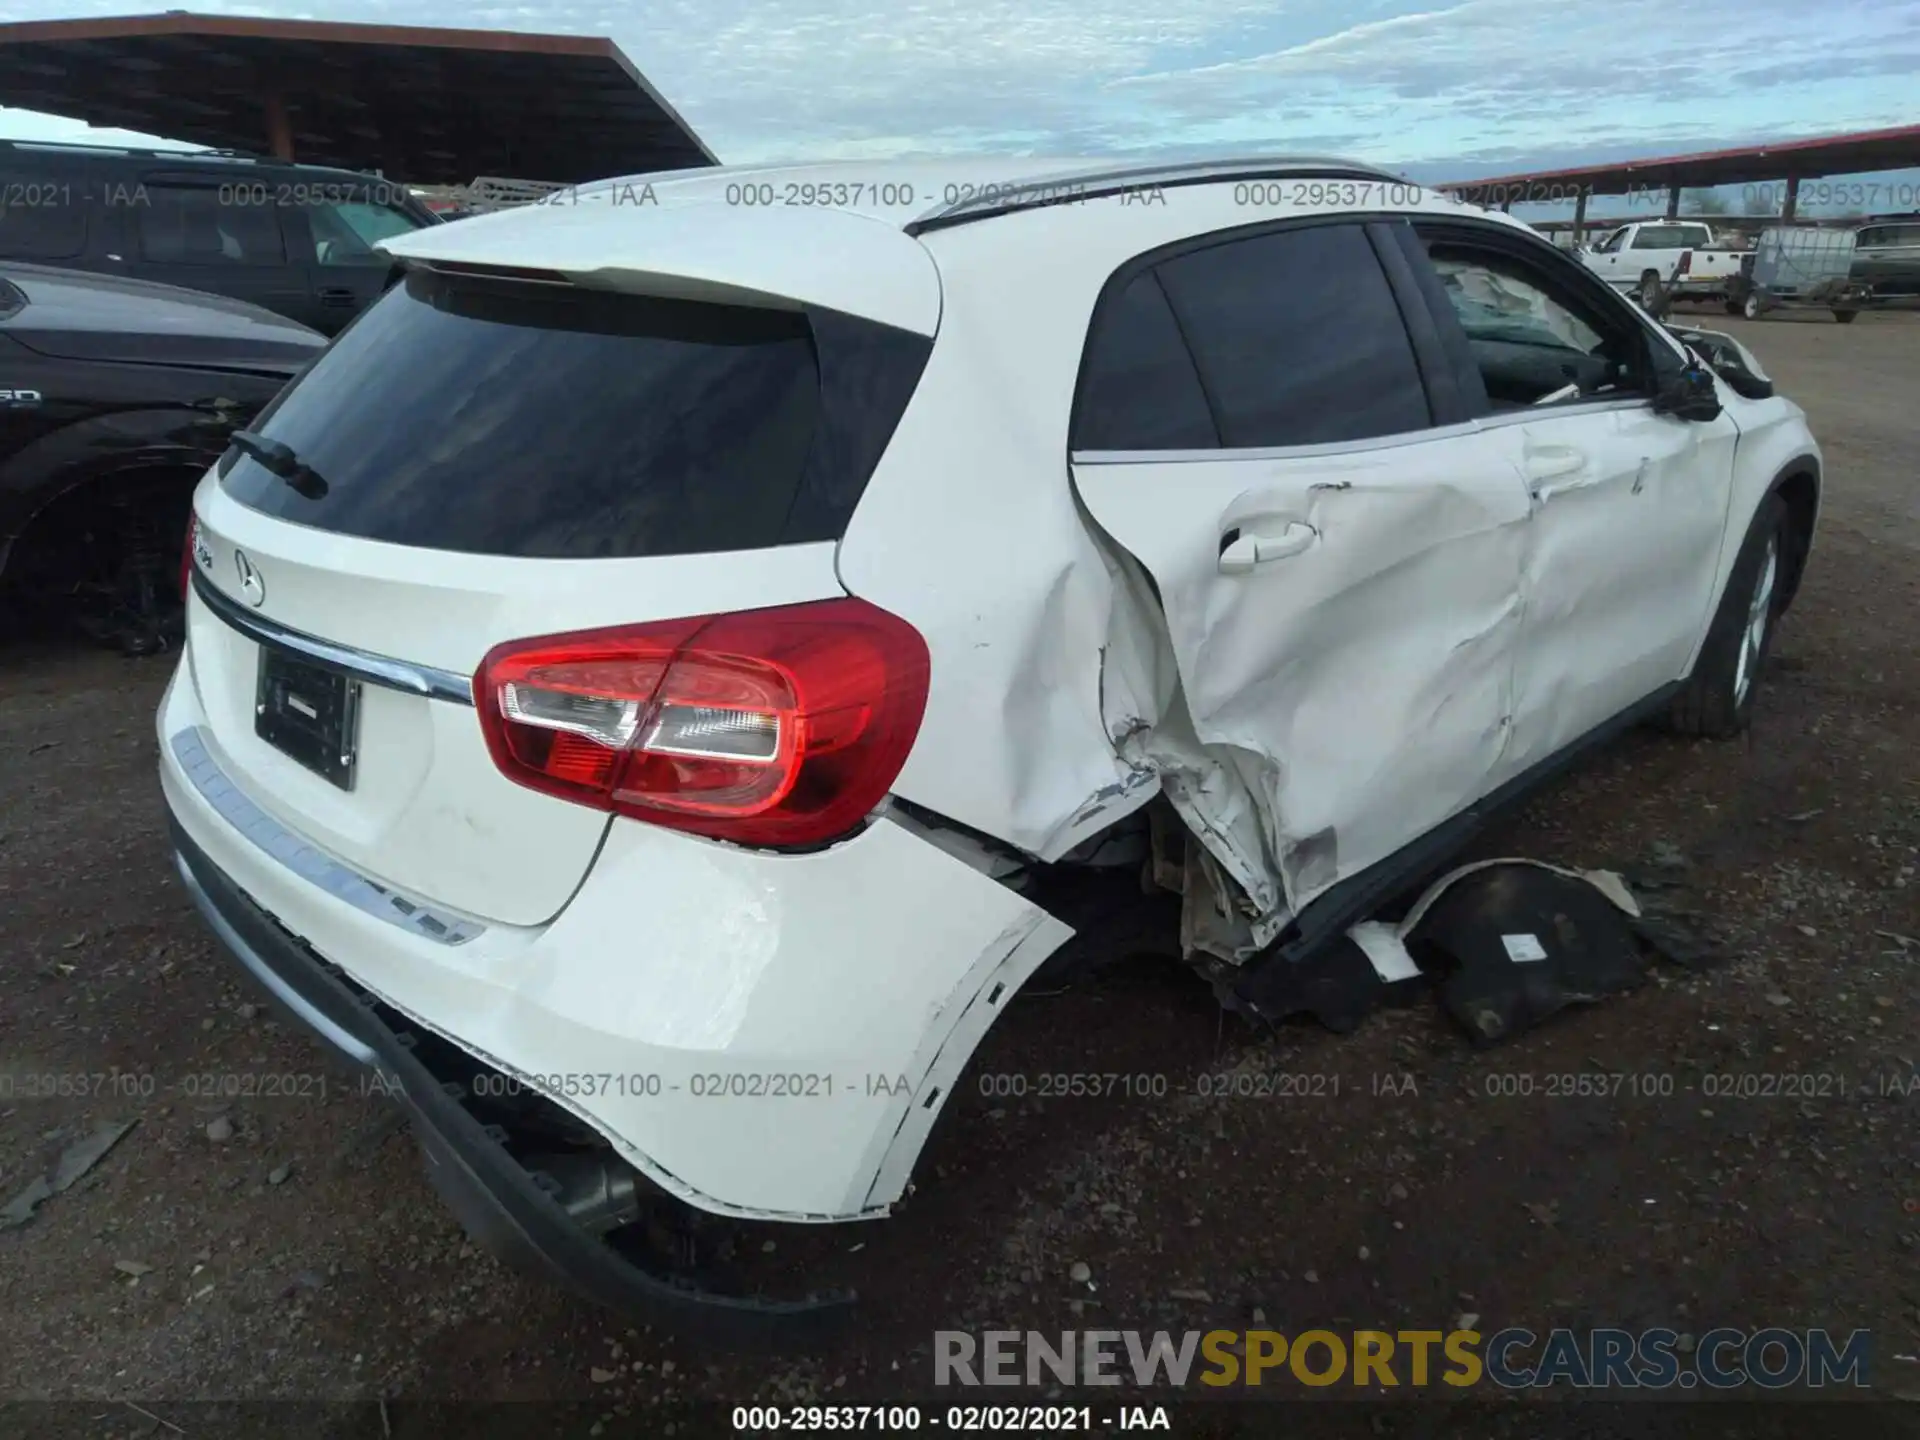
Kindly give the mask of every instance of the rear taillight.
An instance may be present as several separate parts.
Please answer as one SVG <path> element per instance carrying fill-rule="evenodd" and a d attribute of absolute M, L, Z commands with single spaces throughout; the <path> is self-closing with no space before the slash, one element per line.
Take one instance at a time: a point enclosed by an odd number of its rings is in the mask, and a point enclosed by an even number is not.
<path fill-rule="evenodd" d="M 1681 276 L 1689 274 L 1691 269 L 1691 259 L 1692 251 L 1683 251 L 1676 270 L 1676 276 Z"/>
<path fill-rule="evenodd" d="M 811 845 L 847 834 L 885 797 L 912 747 L 926 704 L 930 660 L 923 638 L 906 622 L 862 600 L 848 598 L 760 610 L 676 620 L 509 642 L 488 652 L 472 682 L 481 722 L 494 761 L 510 779 L 561 798 L 686 831 L 749 845 Z"/>
<path fill-rule="evenodd" d="M 197 516 L 190 513 L 183 541 L 180 574 L 180 587 L 182 604 L 186 602 L 190 589 L 193 565 L 194 547 L 197 531 Z"/>

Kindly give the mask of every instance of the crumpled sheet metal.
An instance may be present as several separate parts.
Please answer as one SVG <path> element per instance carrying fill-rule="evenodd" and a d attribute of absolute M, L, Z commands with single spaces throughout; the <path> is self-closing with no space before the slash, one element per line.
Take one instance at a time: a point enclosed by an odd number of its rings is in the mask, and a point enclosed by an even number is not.
<path fill-rule="evenodd" d="M 1465 446 L 1442 445 L 1318 457 L 1312 468 L 1247 468 L 1244 490 L 1219 511 L 1206 504 L 1169 508 L 1164 497 L 1196 483 L 1176 462 L 1075 463 L 1075 480 L 1116 576 L 1103 675 L 1103 702 L 1110 734 L 1127 736 L 1123 756 L 1160 771 L 1174 806 L 1257 911 L 1248 944 L 1209 952 L 1234 964 L 1249 959 L 1314 898 L 1393 853 L 1472 803 L 1495 773 L 1507 739 L 1530 501 L 1518 477 Z M 1319 537 L 1299 558 L 1223 589 L 1217 563 L 1219 529 L 1284 512 Z"/>

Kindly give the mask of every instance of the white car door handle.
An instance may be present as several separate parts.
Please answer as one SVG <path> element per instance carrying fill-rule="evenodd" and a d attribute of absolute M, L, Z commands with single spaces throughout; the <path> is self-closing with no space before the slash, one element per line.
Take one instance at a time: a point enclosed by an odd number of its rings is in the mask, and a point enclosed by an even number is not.
<path fill-rule="evenodd" d="M 1535 481 L 1546 481 L 1574 474 L 1585 468 L 1588 463 L 1586 453 L 1572 447 L 1562 446 L 1529 447 L 1525 453 L 1525 466 L 1528 477 Z"/>
<path fill-rule="evenodd" d="M 1244 528 L 1231 531 L 1223 538 L 1219 556 L 1219 568 L 1222 574 L 1244 573 L 1265 564 L 1302 553 L 1318 538 L 1318 533 L 1312 526 L 1299 522 L 1286 522 L 1282 528 L 1265 531 Z"/>

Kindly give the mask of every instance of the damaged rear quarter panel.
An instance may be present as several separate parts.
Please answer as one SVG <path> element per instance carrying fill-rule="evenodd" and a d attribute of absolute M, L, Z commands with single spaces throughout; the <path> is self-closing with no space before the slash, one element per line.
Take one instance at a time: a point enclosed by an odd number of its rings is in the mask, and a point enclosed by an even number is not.
<path fill-rule="evenodd" d="M 1052 209 L 930 234 L 945 290 L 940 329 L 923 377 L 841 541 L 837 564 L 846 589 L 910 621 L 928 641 L 932 664 L 929 701 L 915 746 L 893 788 L 914 803 L 1050 861 L 1153 797 L 1159 785 L 1120 761 L 1104 729 L 1099 682 L 1113 596 L 1107 568 L 1079 513 L 1065 473 L 1067 426 L 1086 324 L 1105 274 L 1077 239 L 1051 244 L 1045 232 L 1069 219 Z M 1034 232 L 1023 267 L 1007 266 L 1005 226 Z"/>

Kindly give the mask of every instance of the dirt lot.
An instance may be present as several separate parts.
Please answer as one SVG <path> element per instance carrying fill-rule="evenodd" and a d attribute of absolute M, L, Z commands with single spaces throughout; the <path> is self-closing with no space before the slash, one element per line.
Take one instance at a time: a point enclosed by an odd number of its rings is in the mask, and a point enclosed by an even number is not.
<path fill-rule="evenodd" d="M 203 931 L 169 871 L 150 720 L 170 666 L 39 644 L 0 651 L 0 1074 L 0 1202 L 103 1119 L 140 1122 L 87 1177 L 0 1238 L 0 1396 L 93 1402 L 14 1415 L 0 1430 L 154 1423 L 116 1403 L 131 1399 L 190 1434 L 207 1432 L 196 1400 L 395 1400 L 393 1411 L 332 1411 L 333 1434 L 432 1433 L 401 1400 L 567 1400 L 571 1433 L 706 1433 L 718 1413 L 703 1404 L 816 1396 L 865 1402 L 927 1390 L 935 1328 L 1224 1327 L 1442 1328 L 1471 1313 L 1484 1333 L 1512 1324 L 1871 1329 L 1877 1390 L 1920 1389 L 1920 1086 L 1920 902 L 1920 317 L 1867 315 L 1846 329 L 1822 316 L 1722 322 L 1753 345 L 1828 447 L 1827 514 L 1801 600 L 1785 623 L 1750 742 L 1719 745 L 1635 733 L 1531 806 L 1479 849 L 1661 877 L 1660 897 L 1714 927 L 1732 958 L 1706 971 L 1666 966 L 1638 993 L 1573 1013 L 1494 1052 L 1472 1052 L 1430 1003 L 1378 1015 L 1344 1038 L 1302 1023 L 1265 1035 L 1225 1020 L 1203 987 L 1155 961 L 1127 960 L 1090 983 L 1020 1001 L 976 1057 L 979 1076 L 1086 1070 L 1168 1076 L 1167 1098 L 1022 1101 L 963 1087 L 922 1160 L 919 1192 L 894 1220 L 833 1235 L 864 1308 L 848 1334 L 799 1354 L 734 1356 L 628 1326 L 476 1255 L 429 1188 L 411 1142 L 380 1127 L 388 1108 L 267 1011 Z M 195 1095 L 195 1077 L 223 1071 L 328 1075 L 326 1096 L 222 1103 Z M 1228 1069 L 1329 1077 L 1296 1098 L 1195 1099 L 1196 1077 Z M 25 1077 L 117 1072 L 152 1093 L 34 1097 Z M 1656 1077 L 1641 1095 L 1552 1096 L 1548 1077 L 1573 1071 Z M 1715 1076 L 1833 1076 L 1802 1096 L 1708 1096 Z M 1536 1433 L 1541 1426 L 1495 1403 L 1469 1405 L 1456 1433 Z M 1372 1433 L 1416 1434 L 1406 1406 L 1368 1418 Z M 320 1413 L 277 1411 L 267 1434 Z"/>

